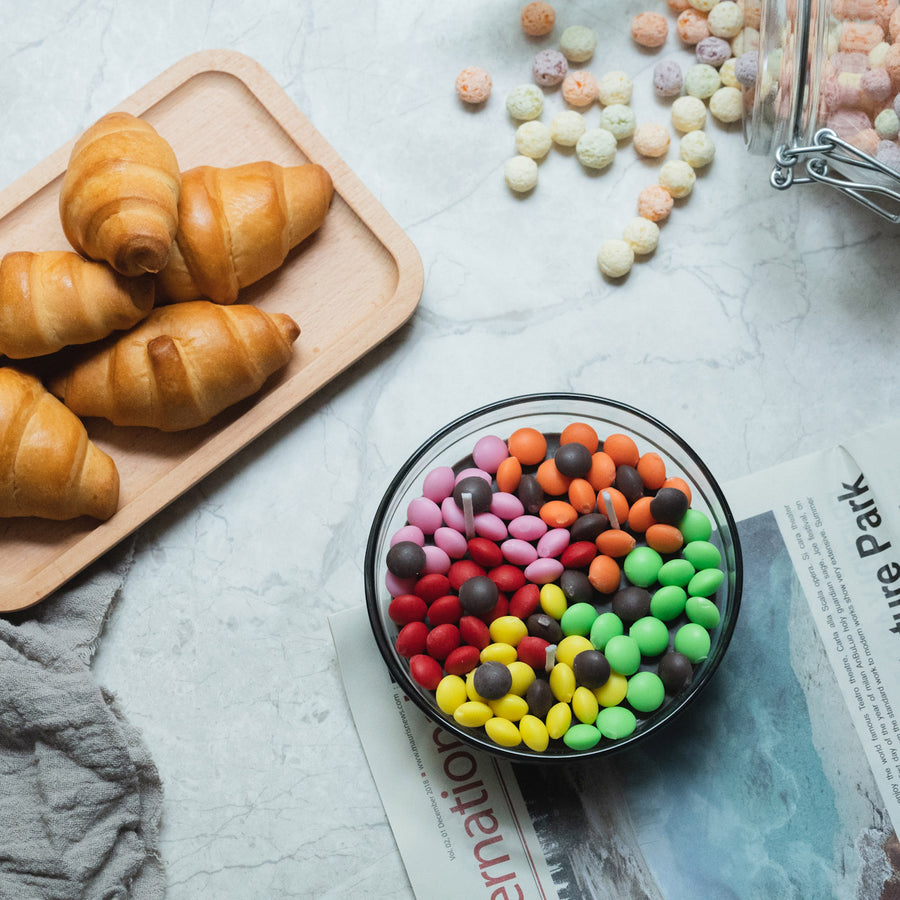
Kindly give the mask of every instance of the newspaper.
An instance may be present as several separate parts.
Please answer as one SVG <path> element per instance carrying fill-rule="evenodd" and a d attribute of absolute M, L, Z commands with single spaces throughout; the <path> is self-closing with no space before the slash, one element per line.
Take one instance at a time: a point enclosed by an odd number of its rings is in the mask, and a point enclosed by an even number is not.
<path fill-rule="evenodd" d="M 738 524 L 744 559 L 744 593 L 739 621 L 723 664 L 697 701 L 663 733 L 604 761 L 566 766 L 515 765 L 472 751 L 429 722 L 390 680 L 370 633 L 364 608 L 351 609 L 330 619 L 350 708 L 415 894 L 420 897 L 555 898 L 714 896 L 884 898 L 900 891 L 900 588 L 900 425 L 899 421 L 859 435 L 842 444 L 724 486 Z"/>

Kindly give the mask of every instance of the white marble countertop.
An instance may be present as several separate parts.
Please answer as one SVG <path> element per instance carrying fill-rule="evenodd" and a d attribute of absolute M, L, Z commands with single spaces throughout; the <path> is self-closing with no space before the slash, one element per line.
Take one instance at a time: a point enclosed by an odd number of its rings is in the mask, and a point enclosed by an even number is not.
<path fill-rule="evenodd" d="M 363 603 L 362 565 L 369 520 L 394 471 L 426 436 L 450 419 L 485 402 L 528 391 L 571 390 L 610 396 L 643 408 L 684 435 L 723 482 L 823 447 L 896 415 L 899 254 L 896 228 L 817 186 L 779 193 L 768 186 L 769 161 L 746 155 L 739 127 L 710 126 L 718 157 L 663 227 L 659 249 L 620 284 L 606 281 L 595 266 L 596 250 L 634 215 L 637 191 L 657 174 L 626 145 L 609 171 L 590 177 L 573 156 L 551 151 L 532 195 L 516 197 L 503 185 L 503 162 L 513 154 L 513 126 L 503 106 L 507 91 L 530 80 L 530 58 L 555 40 L 528 41 L 517 24 L 521 2 L 462 0 L 453 4 L 343 0 L 160 3 L 51 0 L 19 6 L 0 31 L 0 184 L 9 184 L 172 63 L 197 50 L 224 47 L 247 53 L 267 69 L 409 235 L 422 257 L 426 279 L 420 306 L 407 326 L 138 531 L 130 576 L 114 607 L 93 668 L 99 682 L 116 694 L 128 719 L 140 729 L 163 778 L 166 798 L 161 845 L 171 897 L 409 896 L 409 885 L 350 716 L 327 623 L 328 614 Z M 558 24 L 592 25 L 601 37 L 590 71 L 626 70 L 634 79 L 636 114 L 665 120 L 666 110 L 652 97 L 649 75 L 659 55 L 637 52 L 627 35 L 630 16 L 663 1 L 558 2 Z M 495 92 L 484 109 L 463 108 L 453 93 L 456 73 L 474 63 L 492 72 Z M 563 105 L 558 92 L 549 92 L 543 120 Z M 671 38 L 664 54 L 684 56 Z"/>

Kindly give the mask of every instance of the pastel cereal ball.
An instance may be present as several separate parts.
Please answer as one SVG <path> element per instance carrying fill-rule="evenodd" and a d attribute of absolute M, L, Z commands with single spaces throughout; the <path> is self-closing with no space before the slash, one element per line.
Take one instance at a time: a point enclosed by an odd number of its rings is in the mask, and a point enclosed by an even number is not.
<path fill-rule="evenodd" d="M 657 248 L 659 239 L 659 227 L 651 220 L 639 216 L 630 220 L 623 229 L 622 238 L 631 248 L 635 255 L 646 255 L 651 253 Z"/>
<path fill-rule="evenodd" d="M 574 110 L 565 110 L 560 112 L 551 120 L 550 127 L 551 137 L 554 143 L 566 147 L 574 147 L 586 129 L 586 123 L 582 114 Z"/>
<path fill-rule="evenodd" d="M 564 55 L 557 50 L 547 49 L 540 51 L 535 55 L 532 66 L 532 73 L 535 83 L 544 87 L 552 87 L 562 82 L 568 72 L 568 64 Z"/>
<path fill-rule="evenodd" d="M 716 68 L 708 64 L 698 63 L 689 67 L 685 73 L 684 80 L 684 89 L 687 94 L 705 100 L 712 96 L 721 85 L 720 75 Z"/>
<path fill-rule="evenodd" d="M 617 149 L 617 143 L 615 137 L 608 131 L 598 127 L 587 129 L 576 143 L 576 154 L 580 162 L 587 168 L 599 170 L 608 167 L 614 160 Z"/>
<path fill-rule="evenodd" d="M 598 98 L 598 84 L 592 73 L 586 70 L 579 70 L 566 75 L 562 83 L 562 94 L 565 101 L 573 106 L 581 108 L 589 106 Z"/>
<path fill-rule="evenodd" d="M 535 1 L 527 4 L 522 10 L 520 16 L 520 24 L 525 34 L 536 37 L 545 36 L 551 32 L 555 24 L 556 15 L 553 7 L 550 3 Z"/>
<path fill-rule="evenodd" d="M 611 278 L 622 278 L 630 272 L 634 263 L 634 252 L 630 245 L 623 239 L 612 239 L 604 242 L 599 249 L 597 259 L 598 267 L 603 274 Z"/>
<path fill-rule="evenodd" d="M 543 94 L 538 87 L 532 84 L 525 84 L 514 88 L 507 97 L 506 104 L 507 110 L 511 117 L 520 121 L 526 121 L 538 118 L 543 110 Z"/>
<path fill-rule="evenodd" d="M 486 70 L 477 66 L 466 67 L 458 76 L 455 85 L 456 92 L 459 99 L 466 103 L 475 104 L 483 103 L 490 95 L 492 87 L 492 78 Z"/>
<path fill-rule="evenodd" d="M 633 39 L 638 45 L 648 48 L 659 48 L 665 44 L 668 34 L 668 23 L 665 17 L 657 13 L 647 12 L 636 15 L 631 21 L 631 34 Z"/>
<path fill-rule="evenodd" d="M 633 136 L 633 146 L 636 153 L 643 157 L 652 158 L 659 158 L 665 156 L 669 149 L 671 138 L 668 130 L 663 126 L 657 123 L 642 123 L 636 127 Z"/>
<path fill-rule="evenodd" d="M 633 135 L 636 127 L 636 116 L 631 107 L 623 104 L 613 104 L 604 108 L 601 112 L 599 120 L 599 127 L 609 131 L 619 142 Z"/>
<path fill-rule="evenodd" d="M 707 23 L 711 35 L 727 39 L 735 38 L 741 31 L 744 25 L 744 16 L 742 7 L 733 0 L 721 0 L 708 10 Z"/>
<path fill-rule="evenodd" d="M 665 163 L 661 168 L 658 180 L 660 185 L 666 189 L 673 198 L 682 199 L 690 194 L 696 181 L 696 175 L 693 168 L 687 163 L 682 160 L 674 160 Z"/>
<path fill-rule="evenodd" d="M 515 138 L 516 149 L 519 154 L 537 160 L 547 155 L 552 145 L 551 133 L 548 126 L 537 120 L 531 120 L 521 124 L 516 131 Z"/>
<path fill-rule="evenodd" d="M 742 91 L 734 87 L 720 87 L 709 99 L 709 113 L 717 120 L 725 124 L 729 124 L 739 121 L 743 113 L 743 96 Z"/>
<path fill-rule="evenodd" d="M 676 32 L 683 43 L 691 46 L 695 45 L 710 35 L 706 14 L 693 8 L 688 8 L 678 15 L 676 22 Z"/>
<path fill-rule="evenodd" d="M 703 129 L 706 123 L 707 112 L 706 105 L 699 98 L 692 96 L 684 96 L 678 98 L 673 102 L 671 112 L 672 125 L 680 132 L 685 133 Z"/>
<path fill-rule="evenodd" d="M 523 193 L 531 190 L 536 186 L 538 178 L 538 167 L 536 162 L 528 156 L 518 155 L 508 160 L 504 166 L 504 176 L 506 183 L 510 189 L 518 193 Z"/>
<path fill-rule="evenodd" d="M 665 188 L 657 184 L 645 187 L 639 194 L 637 204 L 638 215 L 653 222 L 664 221 L 672 211 L 674 204 L 673 198 Z"/>
<path fill-rule="evenodd" d="M 707 13 L 721 1 L 719 0 L 688 0 L 689 5 L 694 9 L 701 12 Z"/>
<path fill-rule="evenodd" d="M 633 83 L 627 74 L 622 71 L 617 70 L 604 73 L 597 82 L 598 90 L 598 99 L 602 105 L 607 106 L 614 104 L 628 105 L 631 101 L 633 90 Z"/>
<path fill-rule="evenodd" d="M 653 72 L 653 87 L 657 96 L 663 98 L 670 98 L 679 96 L 683 88 L 683 76 L 681 68 L 677 61 L 669 59 L 658 62 L 655 66 Z"/>
<path fill-rule="evenodd" d="M 592 56 L 596 48 L 597 40 L 595 32 L 587 26 L 573 25 L 566 28 L 561 35 L 559 48 L 569 61 L 579 63 L 587 62 Z"/>
<path fill-rule="evenodd" d="M 715 155 L 715 145 L 706 132 L 702 131 L 694 131 L 686 134 L 680 139 L 679 152 L 681 159 L 688 163 L 693 169 L 705 167 L 713 162 Z"/>

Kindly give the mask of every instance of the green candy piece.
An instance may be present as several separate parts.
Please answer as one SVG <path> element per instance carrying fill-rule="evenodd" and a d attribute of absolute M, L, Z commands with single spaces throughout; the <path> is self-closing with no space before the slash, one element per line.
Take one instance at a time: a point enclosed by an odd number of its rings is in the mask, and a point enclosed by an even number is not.
<path fill-rule="evenodd" d="M 656 673 L 648 671 L 643 671 L 635 674 L 628 682 L 626 698 L 628 702 L 632 707 L 640 712 L 651 712 L 659 708 L 665 697 L 665 689 L 662 681 Z"/>
<path fill-rule="evenodd" d="M 663 585 L 677 585 L 682 587 L 686 587 L 694 575 L 696 571 L 693 565 L 686 559 L 671 559 L 664 563 L 658 571 L 658 581 Z"/>
<path fill-rule="evenodd" d="M 697 663 L 707 658 L 711 644 L 710 636 L 707 630 L 701 625 L 694 623 L 688 623 L 679 628 L 675 635 L 674 642 L 674 649 L 683 654 L 693 663 Z"/>
<path fill-rule="evenodd" d="M 602 735 L 599 729 L 595 725 L 583 723 L 579 723 L 570 727 L 563 736 L 563 741 L 570 749 L 577 750 L 586 750 L 595 746 L 601 739 Z"/>
<path fill-rule="evenodd" d="M 687 594 L 683 587 L 676 585 L 667 585 L 658 589 L 651 597 L 650 611 L 653 616 L 665 622 L 670 621 L 678 617 L 684 610 L 687 598 Z"/>
<path fill-rule="evenodd" d="M 662 653 L 668 647 L 669 633 L 667 626 L 658 618 L 652 615 L 643 617 L 634 622 L 629 630 L 629 635 L 636 640 L 643 656 L 656 656 Z"/>
<path fill-rule="evenodd" d="M 594 621 L 590 631 L 589 638 L 593 646 L 598 650 L 603 651 L 611 637 L 624 634 L 624 625 L 619 616 L 611 612 L 603 612 Z"/>
<path fill-rule="evenodd" d="M 687 586 L 687 591 L 691 596 L 708 597 L 715 593 L 721 585 L 724 579 L 724 574 L 721 569 L 704 569 L 693 576 L 690 580 Z"/>
<path fill-rule="evenodd" d="M 720 611 L 712 601 L 704 597 L 691 597 L 686 601 L 685 612 L 689 620 L 694 623 L 698 624 L 709 630 L 716 628 L 719 624 L 721 619 Z"/>
<path fill-rule="evenodd" d="M 568 607 L 560 619 L 560 628 L 565 636 L 573 635 L 588 636 L 594 623 L 598 616 L 597 610 L 592 604 L 585 602 L 577 602 Z"/>
<path fill-rule="evenodd" d="M 623 564 L 624 573 L 630 582 L 635 585 L 646 588 L 652 585 L 656 580 L 663 564 L 662 558 L 658 552 L 649 547 L 637 547 L 628 553 Z"/>
<path fill-rule="evenodd" d="M 604 651 L 611 668 L 622 675 L 629 676 L 638 671 L 641 661 L 641 651 L 637 641 L 633 636 L 623 634 L 612 637 L 607 643 Z"/>
<path fill-rule="evenodd" d="M 596 727 L 604 737 L 616 740 L 629 736 L 634 730 L 636 726 L 636 717 L 632 711 L 622 706 L 612 706 L 600 710 L 596 720 Z"/>
<path fill-rule="evenodd" d="M 715 545 L 707 541 L 694 540 L 685 544 L 682 550 L 682 554 L 698 571 L 706 569 L 717 568 L 721 565 L 721 553 Z"/>
<path fill-rule="evenodd" d="M 708 541 L 712 533 L 712 525 L 710 520 L 706 514 L 694 508 L 689 508 L 682 519 L 678 526 L 683 536 L 686 543 L 694 541 Z"/>

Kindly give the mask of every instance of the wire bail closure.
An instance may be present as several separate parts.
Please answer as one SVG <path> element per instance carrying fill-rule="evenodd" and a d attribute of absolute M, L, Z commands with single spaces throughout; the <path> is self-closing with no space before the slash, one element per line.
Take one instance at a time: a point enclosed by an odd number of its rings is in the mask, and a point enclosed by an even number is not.
<path fill-rule="evenodd" d="M 806 146 L 780 145 L 775 154 L 776 164 L 770 176 L 770 185 L 779 190 L 785 190 L 796 184 L 809 184 L 815 182 L 829 185 L 892 223 L 900 223 L 900 173 L 840 138 L 832 129 L 822 128 L 815 133 L 812 143 Z M 884 180 L 856 180 L 842 170 L 847 168 L 882 175 Z"/>

